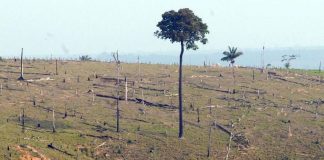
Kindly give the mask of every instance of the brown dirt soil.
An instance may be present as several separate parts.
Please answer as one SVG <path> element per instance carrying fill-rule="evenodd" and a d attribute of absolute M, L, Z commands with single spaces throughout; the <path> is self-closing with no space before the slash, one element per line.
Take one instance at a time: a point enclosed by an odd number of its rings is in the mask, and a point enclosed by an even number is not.
<path fill-rule="evenodd" d="M 51 160 L 42 154 L 37 150 L 33 147 L 27 145 L 26 148 L 32 151 L 32 152 L 37 154 L 39 156 L 37 157 L 33 156 L 30 152 L 31 151 L 25 151 L 27 150 L 23 148 L 17 145 L 16 147 L 15 145 L 15 149 L 21 154 L 20 159 L 21 160 Z"/>

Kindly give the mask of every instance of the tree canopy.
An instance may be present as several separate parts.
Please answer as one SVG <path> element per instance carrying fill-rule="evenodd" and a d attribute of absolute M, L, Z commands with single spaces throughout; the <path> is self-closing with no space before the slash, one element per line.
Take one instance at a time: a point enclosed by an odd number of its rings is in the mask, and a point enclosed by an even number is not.
<path fill-rule="evenodd" d="M 293 54 L 291 55 L 284 55 L 282 56 L 282 60 L 280 61 L 284 62 L 284 64 L 285 68 L 289 69 L 291 65 L 291 61 L 296 59 L 297 57 L 297 55 Z"/>
<path fill-rule="evenodd" d="M 229 45 L 228 49 L 229 47 L 229 51 L 225 51 L 222 53 L 226 56 L 221 59 L 223 61 L 227 61 L 231 63 L 232 64 L 236 63 L 235 62 L 235 59 L 240 56 L 243 55 L 243 52 L 237 52 L 237 48 L 235 47 L 230 47 Z"/>
<path fill-rule="evenodd" d="M 157 24 L 157 28 L 158 26 L 160 30 L 158 30 L 154 33 L 158 38 L 165 39 L 170 39 L 171 43 L 178 42 L 184 43 L 186 47 L 187 50 L 191 49 L 195 50 L 199 47 L 194 43 L 199 40 L 202 44 L 206 44 L 208 39 L 204 36 L 209 33 L 207 24 L 203 23 L 201 18 L 197 17 L 190 9 L 186 8 L 183 9 L 179 9 L 178 12 L 177 12 L 173 10 L 166 12 L 162 15 L 162 20 Z"/>
<path fill-rule="evenodd" d="M 90 61 L 92 58 L 88 55 L 83 55 L 79 57 L 79 60 L 82 61 Z"/>

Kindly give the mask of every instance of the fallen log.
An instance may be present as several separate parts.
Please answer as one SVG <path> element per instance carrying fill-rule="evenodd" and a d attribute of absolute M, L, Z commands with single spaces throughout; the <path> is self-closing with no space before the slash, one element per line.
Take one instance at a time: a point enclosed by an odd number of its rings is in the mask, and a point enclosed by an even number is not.
<path fill-rule="evenodd" d="M 308 86 L 306 84 L 302 83 L 289 80 L 286 79 L 281 77 L 280 77 L 277 76 L 273 78 L 276 79 L 286 82 L 295 84 L 303 86 Z"/>
<path fill-rule="evenodd" d="M 166 91 L 162 89 L 158 89 L 147 87 L 138 87 L 141 89 L 153 91 L 163 92 Z"/>
<path fill-rule="evenodd" d="M 115 139 L 113 137 L 105 135 L 103 136 L 94 135 L 88 134 L 82 134 L 82 136 L 87 136 L 88 137 L 95 138 L 103 140 Z"/>
<path fill-rule="evenodd" d="M 138 98 L 131 98 L 133 99 L 129 99 L 127 100 L 133 102 L 141 104 L 145 103 L 144 104 L 144 105 L 149 106 L 157 107 L 167 109 L 174 109 L 178 108 L 175 106 L 171 106 L 173 105 L 159 103 L 155 102 L 151 102 Z M 118 98 L 114 96 L 104 95 L 100 94 L 96 94 L 96 96 L 104 98 L 108 98 L 116 100 L 118 99 L 122 101 L 122 100 L 126 100 L 122 97 L 120 97 Z"/>
<path fill-rule="evenodd" d="M 221 130 L 226 133 L 230 136 L 232 135 L 234 137 L 232 138 L 235 143 L 242 146 L 246 148 L 249 146 L 249 140 L 245 137 L 243 133 L 237 133 L 235 134 L 233 133 L 228 129 L 221 125 L 216 123 L 217 124 L 212 124 L 214 125 Z"/>
<path fill-rule="evenodd" d="M 223 90 L 217 89 L 212 88 L 206 84 L 205 85 L 205 86 L 198 85 L 193 83 L 189 83 L 190 85 L 196 88 L 208 90 L 213 91 L 224 93 L 228 93 L 228 91 L 227 90 Z"/>
<path fill-rule="evenodd" d="M 226 128 L 223 126 L 216 123 L 215 126 L 219 128 L 221 130 L 229 135 L 231 135 L 231 131 L 230 131 Z"/>
<path fill-rule="evenodd" d="M 47 147 L 54 150 L 58 151 L 69 156 L 75 156 L 71 154 L 66 151 L 60 149 L 56 147 L 51 143 L 50 144 L 49 143 Z"/>
<path fill-rule="evenodd" d="M 189 125 L 194 126 L 200 128 L 202 128 L 200 125 L 189 121 L 184 120 L 184 123 Z"/>
<path fill-rule="evenodd" d="M 117 83 L 117 78 L 113 77 L 105 77 L 99 76 L 100 80 L 105 83 L 112 82 Z M 128 83 L 132 84 L 130 83 L 135 83 L 135 80 L 131 80 L 130 79 L 126 80 L 128 81 Z M 120 84 L 121 83 L 124 83 L 126 81 L 123 79 L 119 79 Z"/>
<path fill-rule="evenodd" d="M 176 109 L 177 107 L 166 104 L 158 103 L 151 102 L 138 98 L 134 98 L 136 99 L 131 99 L 128 101 L 133 101 L 137 103 L 141 103 L 140 104 L 144 103 L 144 105 L 148 106 L 152 106 L 161 108 L 170 109 Z"/>

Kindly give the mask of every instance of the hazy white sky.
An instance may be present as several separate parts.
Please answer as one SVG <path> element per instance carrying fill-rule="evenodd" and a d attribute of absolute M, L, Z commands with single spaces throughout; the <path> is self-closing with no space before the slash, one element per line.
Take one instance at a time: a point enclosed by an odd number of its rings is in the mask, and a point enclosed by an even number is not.
<path fill-rule="evenodd" d="M 156 29 L 157 22 L 161 20 L 161 13 L 172 9 L 177 10 L 181 8 L 190 8 L 208 24 L 210 32 L 208 36 L 209 42 L 206 46 L 200 46 L 201 50 L 223 50 L 229 45 L 234 45 L 243 48 L 261 48 L 263 44 L 269 47 L 319 46 L 324 46 L 324 0 L 0 0 L 0 55 L 19 54 L 20 48 L 25 47 L 25 53 L 36 56 L 53 53 L 53 55 L 70 54 L 86 54 L 106 52 L 110 52 L 118 49 L 121 53 L 130 53 L 179 51 L 179 45 L 155 38 L 153 33 Z"/>

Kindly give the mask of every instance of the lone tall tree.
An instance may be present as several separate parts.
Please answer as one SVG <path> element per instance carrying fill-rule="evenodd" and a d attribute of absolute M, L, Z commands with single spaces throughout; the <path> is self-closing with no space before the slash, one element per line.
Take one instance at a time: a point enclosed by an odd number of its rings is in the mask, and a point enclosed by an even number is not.
<path fill-rule="evenodd" d="M 172 43 L 179 42 L 181 46 L 180 58 L 179 69 L 179 123 L 179 138 L 183 138 L 183 128 L 182 107 L 182 62 L 184 50 L 185 48 L 188 50 L 192 49 L 197 51 L 198 47 L 195 42 L 197 41 L 203 44 L 207 44 L 207 38 L 204 36 L 209 33 L 207 24 L 203 23 L 201 18 L 197 17 L 190 9 L 186 8 L 183 9 L 179 9 L 178 12 L 173 10 L 166 12 L 162 15 L 162 20 L 156 26 L 160 29 L 155 32 L 155 34 L 158 38 L 165 39 L 169 39 Z"/>
<path fill-rule="evenodd" d="M 232 65 L 233 82 L 233 87 L 235 87 L 235 69 L 234 67 L 235 59 L 243 54 L 243 52 L 237 52 L 237 48 L 235 47 L 230 47 L 229 45 L 228 49 L 229 47 L 229 51 L 224 51 L 223 53 L 225 57 L 224 57 L 220 60 L 225 61 L 226 61 L 230 62 L 231 67 Z M 235 89 L 233 89 L 233 93 L 235 93 Z"/>

